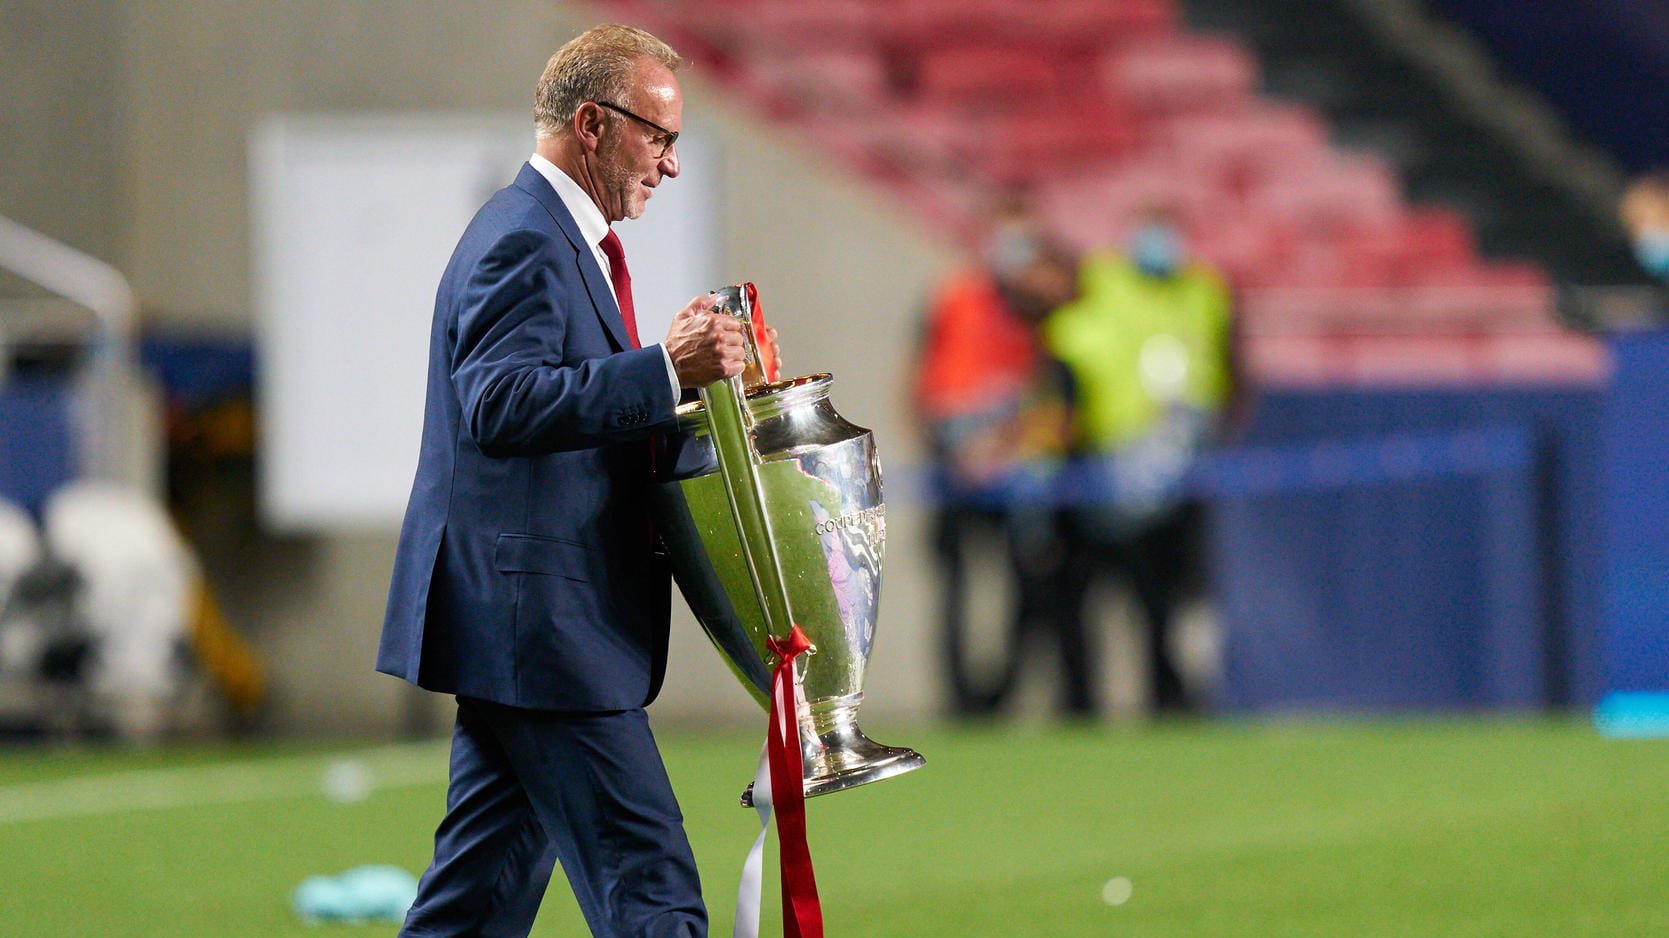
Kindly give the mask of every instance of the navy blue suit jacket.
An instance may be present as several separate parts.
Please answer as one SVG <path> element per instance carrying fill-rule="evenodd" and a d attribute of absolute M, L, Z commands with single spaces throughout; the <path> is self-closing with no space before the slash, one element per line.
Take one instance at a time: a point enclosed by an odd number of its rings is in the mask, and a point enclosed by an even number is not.
<path fill-rule="evenodd" d="M 675 401 L 660 348 L 632 350 L 604 273 L 554 189 L 531 165 L 524 165 L 515 181 L 484 204 L 461 238 L 437 290 L 419 466 L 399 541 L 377 668 L 435 691 L 534 709 L 585 711 L 631 709 L 653 700 L 664 674 L 670 589 L 665 561 L 651 550 L 647 497 L 651 461 L 648 436 L 673 426 Z"/>

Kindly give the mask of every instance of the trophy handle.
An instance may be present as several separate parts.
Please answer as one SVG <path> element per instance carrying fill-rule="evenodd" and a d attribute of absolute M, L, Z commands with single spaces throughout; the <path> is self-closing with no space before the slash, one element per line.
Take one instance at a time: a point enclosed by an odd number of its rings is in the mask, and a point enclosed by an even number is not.
<path fill-rule="evenodd" d="M 764 615 L 768 635 L 787 636 L 793 625 L 793 615 L 758 468 L 761 461 L 750 440 L 754 419 L 746 406 L 742 377 L 732 377 L 715 382 L 700 391 L 720 474 L 756 598 Z M 749 285 L 728 287 L 716 291 L 721 300 L 713 308 L 712 315 L 733 315 L 743 321 L 750 362 L 759 362 L 758 349 L 754 341 L 753 314 Z"/>

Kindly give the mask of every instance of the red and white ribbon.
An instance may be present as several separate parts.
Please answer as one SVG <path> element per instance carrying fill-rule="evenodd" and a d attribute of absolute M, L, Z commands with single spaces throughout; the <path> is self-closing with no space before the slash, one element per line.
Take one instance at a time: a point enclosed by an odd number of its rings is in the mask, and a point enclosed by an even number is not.
<path fill-rule="evenodd" d="M 767 648 L 779 658 L 773 673 L 769 731 L 754 783 L 752 798 L 763 828 L 745 862 L 732 938 L 757 938 L 762 888 L 762 852 L 771 816 L 775 814 L 779 840 L 784 938 L 824 938 L 823 921 L 807 839 L 804 807 L 803 772 L 798 719 L 800 688 L 795 677 L 794 658 L 810 649 L 812 645 L 797 625 L 786 639 L 767 636 Z"/>

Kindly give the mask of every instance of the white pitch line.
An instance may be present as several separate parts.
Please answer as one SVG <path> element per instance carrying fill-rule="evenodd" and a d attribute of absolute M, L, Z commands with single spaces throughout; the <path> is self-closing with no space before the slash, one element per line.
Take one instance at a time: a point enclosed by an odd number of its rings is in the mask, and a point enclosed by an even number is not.
<path fill-rule="evenodd" d="M 393 745 L 321 755 L 292 756 L 238 763 L 110 773 L 0 787 L 0 825 L 70 818 L 101 816 L 137 811 L 324 797 L 322 782 L 327 769 L 341 763 L 360 763 L 368 773 L 371 791 L 445 782 L 447 766 L 445 742 Z"/>

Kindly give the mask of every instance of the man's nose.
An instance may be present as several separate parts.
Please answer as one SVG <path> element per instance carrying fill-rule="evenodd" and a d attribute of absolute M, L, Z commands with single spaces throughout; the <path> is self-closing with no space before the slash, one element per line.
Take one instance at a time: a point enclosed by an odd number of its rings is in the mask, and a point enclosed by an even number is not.
<path fill-rule="evenodd" d="M 669 177 L 679 176 L 680 166 L 676 143 L 674 143 L 661 158 L 658 165 L 663 175 Z"/>

